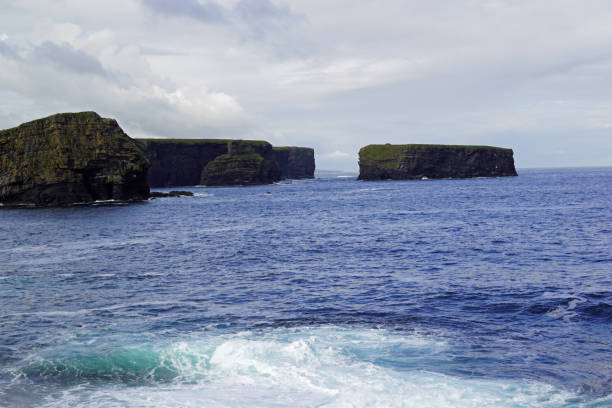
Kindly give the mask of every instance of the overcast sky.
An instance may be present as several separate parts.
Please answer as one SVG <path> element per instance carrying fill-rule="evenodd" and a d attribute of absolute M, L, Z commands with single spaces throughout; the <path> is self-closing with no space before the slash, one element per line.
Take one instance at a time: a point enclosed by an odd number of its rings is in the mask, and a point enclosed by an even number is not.
<path fill-rule="evenodd" d="M 318 169 L 357 170 L 357 151 L 364 145 L 374 143 L 422 143 L 485 144 L 514 148 L 517 167 L 590 166 L 612 165 L 612 0 L 259 0 L 53 0 L 0 0 L 0 129 L 57 112 L 95 110 L 103 116 L 115 118 L 131 137 L 224 138 L 265 139 L 276 145 L 314 146 Z"/>

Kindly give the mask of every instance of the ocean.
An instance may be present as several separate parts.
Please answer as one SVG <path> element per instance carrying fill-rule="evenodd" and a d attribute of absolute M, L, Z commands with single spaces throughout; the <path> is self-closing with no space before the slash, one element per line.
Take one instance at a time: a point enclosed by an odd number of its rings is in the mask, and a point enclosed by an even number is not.
<path fill-rule="evenodd" d="M 140 203 L 34 209 L 0 208 L 0 407 L 454 407 L 612 407 L 612 168 L 521 170 L 518 177 L 476 179 L 362 182 L 329 172 L 316 179 L 292 181 L 267 186 L 223 188 L 193 187 L 194 197 L 166 198 Z"/>

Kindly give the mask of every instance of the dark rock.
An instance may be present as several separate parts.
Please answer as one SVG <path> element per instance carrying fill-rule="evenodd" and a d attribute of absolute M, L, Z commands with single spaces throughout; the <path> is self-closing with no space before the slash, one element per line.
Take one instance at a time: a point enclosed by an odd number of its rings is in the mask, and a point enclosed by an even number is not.
<path fill-rule="evenodd" d="M 191 186 L 200 184 L 202 172 L 207 163 L 219 156 L 227 153 L 227 144 L 229 140 L 183 139 L 135 139 L 143 148 L 152 164 L 148 174 L 149 183 L 151 187 L 162 187 Z"/>
<path fill-rule="evenodd" d="M 219 156 L 208 163 L 202 171 L 201 180 L 201 185 L 214 186 L 250 185 L 265 184 L 269 184 L 280 180 L 281 176 L 280 169 L 271 145 L 266 142 L 243 141 L 237 140 L 228 142 L 228 153 Z"/>
<path fill-rule="evenodd" d="M 167 187 L 196 185 L 200 184 L 213 186 L 230 185 L 268 184 L 278 181 L 281 176 L 277 159 L 270 144 L 264 141 L 216 139 L 137 139 L 138 143 L 143 147 L 152 164 L 149 173 L 149 184 L 153 187 Z M 234 152 L 229 152 L 233 145 Z M 205 170 L 209 163 L 213 163 Z"/>
<path fill-rule="evenodd" d="M 149 194 L 147 171 L 150 164 L 141 148 L 123 132 L 115 120 L 102 118 L 94 112 L 58 114 L 23 124 L 15 128 L 0 131 L 0 202 L 9 205 L 61 205 L 109 200 L 129 201 L 146 199 Z"/>
<path fill-rule="evenodd" d="M 194 196 L 194 193 L 190 191 L 182 191 L 174 190 L 167 193 L 166 192 L 152 191 L 149 196 L 149 198 L 153 199 L 158 198 L 173 197 L 188 196 Z"/>
<path fill-rule="evenodd" d="M 518 176 L 515 169 L 512 149 L 486 146 L 419 145 L 369 145 L 359 150 L 359 163 L 360 169 L 359 180 L 409 179 L 436 178 L 460 178 Z"/>
<path fill-rule="evenodd" d="M 315 165 L 314 152 L 313 148 L 285 146 L 287 147 L 274 147 L 273 149 L 280 167 L 281 173 L 281 178 L 285 179 L 287 178 L 291 179 L 314 178 Z"/>

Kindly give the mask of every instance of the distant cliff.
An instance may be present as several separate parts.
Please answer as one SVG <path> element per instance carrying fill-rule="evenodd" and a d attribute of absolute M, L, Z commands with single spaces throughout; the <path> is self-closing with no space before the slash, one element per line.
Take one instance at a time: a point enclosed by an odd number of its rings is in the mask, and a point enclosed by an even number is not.
<path fill-rule="evenodd" d="M 148 174 L 148 179 L 151 187 L 191 186 L 200 184 L 202 172 L 207 163 L 219 156 L 227 153 L 227 144 L 229 140 L 216 139 L 134 139 L 142 146 L 151 162 L 151 167 Z"/>
<path fill-rule="evenodd" d="M 115 120 L 102 118 L 94 112 L 63 113 L 25 123 L 15 128 L 0 131 L 0 203 L 8 204 L 57 205 L 92 202 L 100 200 L 139 200 L 148 198 L 147 171 L 150 165 L 144 153 L 135 142 L 124 133 Z"/>
<path fill-rule="evenodd" d="M 145 151 L 152 164 L 149 173 L 149 182 L 152 187 L 168 187 L 198 185 L 209 185 L 214 186 L 233 185 L 268 184 L 280 180 L 280 170 L 270 144 L 264 141 L 248 140 L 208 139 L 136 139 Z"/>
<path fill-rule="evenodd" d="M 296 179 L 307 178 L 314 178 L 315 163 L 314 154 L 314 148 L 298 147 L 286 146 L 284 147 L 274 147 L 273 149 L 280 167 L 282 178 Z"/>
<path fill-rule="evenodd" d="M 309 148 L 287 147 L 273 148 L 268 142 L 248 140 L 210 139 L 135 139 L 145 151 L 152 164 L 148 174 L 151 187 L 168 187 L 198 185 L 235 185 L 268 184 L 283 178 L 314 178 L 314 150 Z M 233 146 L 233 152 L 230 153 L 229 146 Z"/>
<path fill-rule="evenodd" d="M 397 145 L 384 144 L 386 145 L 368 145 L 359 150 L 360 180 L 408 179 L 435 178 L 462 178 L 516 176 L 512 149 L 484 146 L 426 145 L 419 144 Z"/>
<path fill-rule="evenodd" d="M 261 184 L 268 184 L 281 180 L 281 174 L 280 169 L 271 145 L 269 143 L 261 141 L 246 141 L 236 140 L 227 142 L 227 153 L 219 156 L 207 163 L 202 172 L 201 177 L 200 184 L 210 186 L 252 185 Z"/>

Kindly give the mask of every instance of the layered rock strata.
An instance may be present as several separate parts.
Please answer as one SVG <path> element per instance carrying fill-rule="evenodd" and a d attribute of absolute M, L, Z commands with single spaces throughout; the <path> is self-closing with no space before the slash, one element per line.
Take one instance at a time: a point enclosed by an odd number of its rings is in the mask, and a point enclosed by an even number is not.
<path fill-rule="evenodd" d="M 314 178 L 315 165 L 314 152 L 313 148 L 286 146 L 284 147 L 274 147 L 273 149 L 280 167 L 281 177 L 291 179 Z"/>
<path fill-rule="evenodd" d="M 200 184 L 208 186 L 256 185 L 259 184 L 268 184 L 281 180 L 281 174 L 280 169 L 271 145 L 266 142 L 259 142 L 235 140 L 227 143 L 228 150 L 226 154 L 220 155 L 206 165 L 202 172 L 201 177 Z"/>
<path fill-rule="evenodd" d="M 150 186 L 158 188 L 165 187 L 191 186 L 200 184 L 203 168 L 211 161 L 217 157 L 228 152 L 227 147 L 229 140 L 217 139 L 136 139 L 137 143 L 141 145 L 152 164 L 147 176 Z"/>
<path fill-rule="evenodd" d="M 403 145 L 368 145 L 359 150 L 359 165 L 360 169 L 359 180 L 414 179 L 493 177 L 518 176 L 515 169 L 512 149 L 487 146 L 435 145 L 410 144 Z"/>
<path fill-rule="evenodd" d="M 14 128 L 0 131 L 0 203 L 11 205 L 25 204 L 34 205 L 61 205 L 109 200 L 142 200 L 149 196 L 147 173 L 150 164 L 141 148 L 123 132 L 115 120 L 102 118 L 96 112 L 58 114 L 26 123 Z"/>
<path fill-rule="evenodd" d="M 289 147 L 273 148 L 268 142 L 251 140 L 203 139 L 136 139 L 145 151 L 152 164 L 148 174 L 151 187 L 164 187 L 187 186 L 202 184 L 214 186 L 229 185 L 269 184 L 284 178 L 314 178 L 314 149 Z"/>

